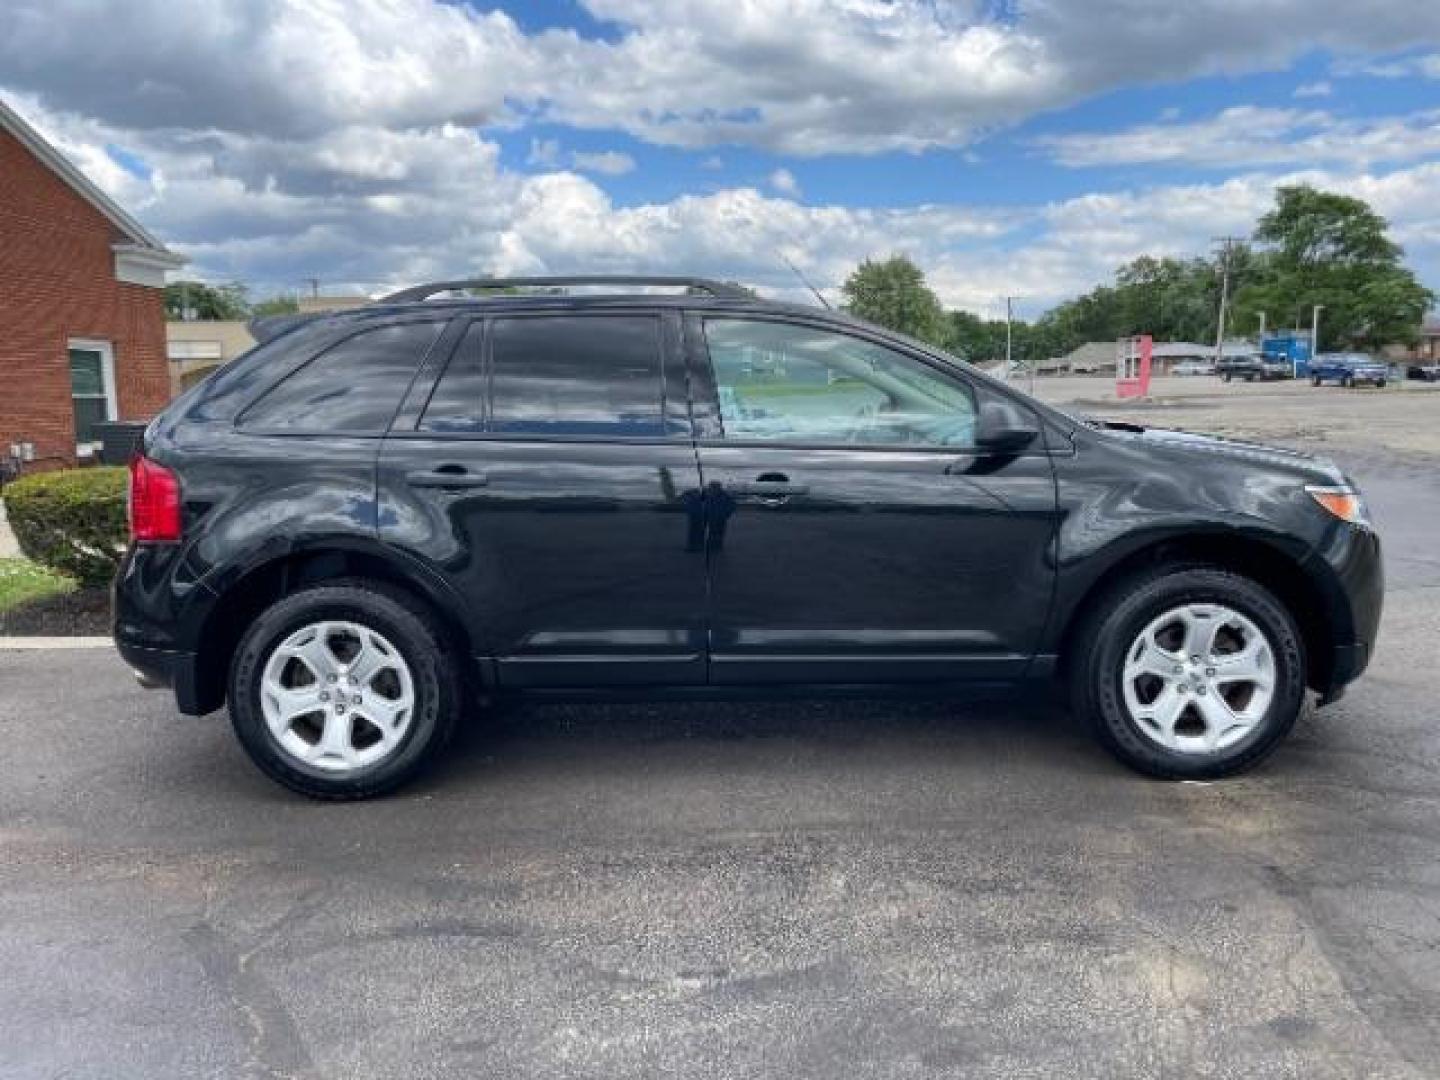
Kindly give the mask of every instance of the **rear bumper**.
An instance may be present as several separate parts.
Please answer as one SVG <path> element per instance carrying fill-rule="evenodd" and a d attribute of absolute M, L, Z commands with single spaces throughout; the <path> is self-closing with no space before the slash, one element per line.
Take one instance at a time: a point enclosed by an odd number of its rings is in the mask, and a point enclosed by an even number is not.
<path fill-rule="evenodd" d="M 149 688 L 170 688 L 174 692 L 178 709 L 187 715 L 201 715 L 207 711 L 201 703 L 198 692 L 197 663 L 195 653 L 155 648 L 117 639 L 116 646 L 123 660 L 132 668 L 141 684 Z"/>

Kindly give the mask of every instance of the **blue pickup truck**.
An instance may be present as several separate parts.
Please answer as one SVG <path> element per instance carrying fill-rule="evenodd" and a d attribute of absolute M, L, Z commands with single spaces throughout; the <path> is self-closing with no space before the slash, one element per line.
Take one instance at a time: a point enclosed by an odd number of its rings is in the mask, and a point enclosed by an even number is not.
<path fill-rule="evenodd" d="M 1342 386 L 1351 387 L 1361 384 L 1368 384 L 1381 388 L 1387 384 L 1388 365 L 1365 354 L 1355 353 L 1331 353 L 1318 355 L 1309 365 L 1309 373 L 1313 387 L 1325 383 L 1337 383 Z"/>

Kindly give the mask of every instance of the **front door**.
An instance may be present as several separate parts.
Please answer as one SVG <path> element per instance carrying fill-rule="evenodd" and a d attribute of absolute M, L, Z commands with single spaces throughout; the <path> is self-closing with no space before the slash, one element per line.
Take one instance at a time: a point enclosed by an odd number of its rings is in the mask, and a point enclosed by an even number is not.
<path fill-rule="evenodd" d="M 699 453 L 707 500 L 712 682 L 729 683 L 789 682 L 852 683 L 1010 678 L 1021 673 L 1036 649 L 1052 593 L 1056 499 L 1052 466 L 1041 439 L 1026 453 L 997 458 L 977 451 L 972 438 L 979 401 L 992 390 L 954 370 L 857 332 L 787 319 L 694 316 L 687 324 L 687 340 L 697 394 Z"/>
<path fill-rule="evenodd" d="M 463 599 L 476 648 L 500 685 L 532 687 L 703 683 L 705 678 L 705 578 L 698 468 L 689 427 L 678 317 L 639 310 L 588 314 L 500 314 L 471 323 L 438 380 L 422 379 L 386 440 L 380 460 L 381 538 L 427 564 Z"/>

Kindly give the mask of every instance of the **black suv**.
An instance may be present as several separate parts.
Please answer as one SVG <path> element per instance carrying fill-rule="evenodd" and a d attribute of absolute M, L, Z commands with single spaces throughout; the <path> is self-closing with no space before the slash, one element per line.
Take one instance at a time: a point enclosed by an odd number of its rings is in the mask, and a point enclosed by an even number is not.
<path fill-rule="evenodd" d="M 1225 382 L 1230 382 L 1235 379 L 1242 379 L 1247 382 L 1288 380 L 1294 377 L 1293 363 L 1283 357 L 1259 354 L 1253 354 L 1246 356 L 1232 356 L 1222 357 L 1216 366 L 1216 374 L 1220 375 Z"/>
<path fill-rule="evenodd" d="M 351 799 L 395 788 L 435 755 L 475 700 L 505 694 L 593 697 L 911 690 L 956 694 L 980 687 L 1061 684 L 1107 746 L 1131 766 L 1164 777 L 1216 777 L 1254 764 L 1292 728 L 1308 687 L 1330 701 L 1367 666 L 1383 595 L 1379 546 L 1357 492 L 1333 466 L 1292 452 L 1066 416 L 934 349 L 838 313 L 759 300 L 734 287 L 696 279 L 585 279 L 440 282 L 337 315 L 282 318 L 257 327 L 258 346 L 173 403 L 150 427 L 132 469 L 132 544 L 115 587 L 115 640 L 144 684 L 173 686 L 181 712 L 203 715 L 227 703 L 237 735 L 258 766 L 277 781 L 311 795 Z M 600 282 L 612 293 L 558 292 Z"/>

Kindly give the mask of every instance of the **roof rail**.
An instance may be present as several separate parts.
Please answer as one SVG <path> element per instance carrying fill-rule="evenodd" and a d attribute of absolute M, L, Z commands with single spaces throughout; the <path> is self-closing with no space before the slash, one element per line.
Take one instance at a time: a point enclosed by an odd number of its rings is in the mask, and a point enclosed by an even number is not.
<path fill-rule="evenodd" d="M 546 276 L 467 279 L 427 283 L 404 289 L 382 298 L 378 303 L 399 303 L 424 300 L 443 292 L 476 289 L 501 289 L 515 287 L 559 287 L 581 285 L 669 286 L 702 291 L 715 298 L 752 298 L 752 294 L 741 286 L 698 277 L 639 275 L 580 275 L 576 276 Z"/>

